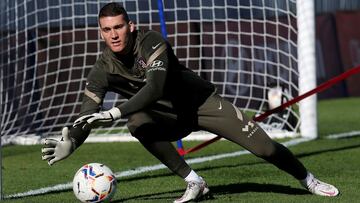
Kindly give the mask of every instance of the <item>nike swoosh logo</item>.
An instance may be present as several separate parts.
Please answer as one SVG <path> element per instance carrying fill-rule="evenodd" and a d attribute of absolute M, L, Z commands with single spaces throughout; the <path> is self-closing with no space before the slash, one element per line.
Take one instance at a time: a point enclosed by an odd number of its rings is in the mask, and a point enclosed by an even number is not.
<path fill-rule="evenodd" d="M 128 82 L 131 87 L 137 89 L 139 87 L 134 84 L 130 82 Z"/>
<path fill-rule="evenodd" d="M 153 46 L 152 45 L 152 49 L 156 49 L 161 43 L 162 42 L 158 43 L 157 45 Z"/>
<path fill-rule="evenodd" d="M 219 106 L 218 109 L 221 110 L 222 108 L 222 104 L 223 103 L 219 102 Z"/>

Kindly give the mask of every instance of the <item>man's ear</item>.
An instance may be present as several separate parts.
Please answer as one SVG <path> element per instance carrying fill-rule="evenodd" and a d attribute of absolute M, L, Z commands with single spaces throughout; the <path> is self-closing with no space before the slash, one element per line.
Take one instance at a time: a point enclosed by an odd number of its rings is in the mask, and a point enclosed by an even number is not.
<path fill-rule="evenodd" d="M 130 22 L 128 23 L 130 28 L 130 32 L 131 32 L 135 31 L 136 27 L 134 23 L 132 21 L 128 21 Z"/>
<path fill-rule="evenodd" d="M 102 40 L 104 40 L 104 38 L 100 29 L 99 28 L 99 33 Z"/>
<path fill-rule="evenodd" d="M 99 28 L 99 32 L 101 39 L 104 39 L 104 37 L 101 32 L 101 28 Z"/>

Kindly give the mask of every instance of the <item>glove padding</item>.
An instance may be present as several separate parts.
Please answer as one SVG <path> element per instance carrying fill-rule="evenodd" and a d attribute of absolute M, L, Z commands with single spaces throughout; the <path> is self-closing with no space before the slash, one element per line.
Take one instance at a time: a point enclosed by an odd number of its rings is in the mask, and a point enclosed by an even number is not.
<path fill-rule="evenodd" d="M 86 115 L 79 118 L 74 122 L 73 127 L 75 128 L 79 126 L 84 123 L 85 123 L 82 128 L 85 130 L 87 130 L 95 127 L 102 126 L 106 125 L 120 118 L 121 117 L 121 113 L 119 109 L 117 107 L 113 107 L 112 109 L 98 113 L 94 113 L 90 115 Z"/>
<path fill-rule="evenodd" d="M 50 166 L 59 161 L 68 157 L 75 149 L 75 145 L 69 136 L 69 131 L 68 127 L 64 127 L 62 130 L 62 138 L 60 141 L 53 139 L 45 139 L 44 144 L 44 146 L 41 151 L 42 151 L 42 160 L 46 160 Z"/>

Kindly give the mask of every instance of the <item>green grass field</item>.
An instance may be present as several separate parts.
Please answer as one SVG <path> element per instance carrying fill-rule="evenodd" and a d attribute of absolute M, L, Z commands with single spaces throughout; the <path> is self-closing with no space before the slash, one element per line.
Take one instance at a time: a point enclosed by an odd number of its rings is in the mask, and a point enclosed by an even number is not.
<path fill-rule="evenodd" d="M 341 196 L 334 198 L 329 198 L 312 195 L 302 188 L 296 180 L 273 166 L 252 155 L 246 155 L 204 162 L 190 165 L 207 180 L 214 198 L 205 202 L 357 202 L 360 198 L 360 136 L 340 139 L 326 139 L 326 135 L 354 131 L 360 131 L 360 98 L 347 98 L 347 99 L 320 101 L 318 106 L 319 126 L 320 139 L 289 147 L 292 152 L 302 161 L 307 168 L 323 181 L 331 183 L 337 186 L 341 192 Z M 117 143 L 85 144 L 66 160 L 58 163 L 51 167 L 41 160 L 41 146 L 7 146 L 2 149 L 3 175 L 3 191 L 5 196 L 71 182 L 74 174 L 84 163 L 97 162 L 106 164 L 115 172 L 130 170 L 142 166 L 149 166 L 159 164 L 157 160 L 151 156 L 137 143 L 130 143 Z M 167 169 L 159 170 L 126 177 L 119 178 L 117 190 L 113 202 L 171 202 L 176 198 L 182 195 L 186 186 L 183 180 L 175 176 Z M 37 195 L 5 200 L 4 202 L 32 202 L 36 203 L 77 202 L 71 188 L 66 190 Z M 227 141 L 219 141 L 198 152 L 185 156 L 188 159 L 238 151 L 242 150 L 241 147 Z M 199 142 L 184 142 L 186 148 L 193 146 Z"/>

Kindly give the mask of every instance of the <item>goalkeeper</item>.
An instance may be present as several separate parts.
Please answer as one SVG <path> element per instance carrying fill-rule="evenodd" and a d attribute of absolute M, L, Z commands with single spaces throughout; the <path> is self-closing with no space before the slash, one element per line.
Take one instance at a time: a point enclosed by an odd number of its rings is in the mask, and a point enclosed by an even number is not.
<path fill-rule="evenodd" d="M 194 172 L 178 153 L 171 142 L 182 138 L 194 131 L 203 130 L 213 133 L 238 144 L 257 156 L 271 163 L 300 181 L 303 186 L 312 193 L 324 196 L 336 196 L 339 192 L 334 186 L 320 181 L 314 177 L 292 153 L 285 147 L 269 138 L 267 134 L 253 121 L 247 118 L 239 109 L 217 94 L 215 86 L 187 68 L 180 64 L 169 43 L 163 39 L 159 32 L 137 30 L 122 6 L 116 3 L 109 3 L 102 8 L 99 13 L 99 26 L 101 37 L 105 42 L 107 46 L 94 65 L 88 76 L 79 117 L 71 128 L 65 127 L 62 132 L 63 137 L 60 141 L 46 138 L 42 152 L 42 159 L 47 161 L 50 166 L 67 157 L 86 140 L 92 128 L 108 124 L 120 118 L 128 118 L 127 126 L 132 135 L 137 138 L 142 145 L 173 172 L 184 179 L 187 183 L 185 194 L 174 202 L 186 202 L 206 197 L 209 193 L 209 189 L 204 179 Z M 107 91 L 112 91 L 120 94 L 129 100 L 107 111 L 99 111 Z"/>

